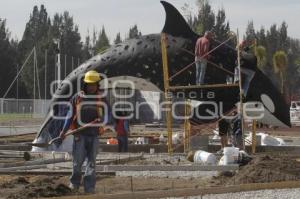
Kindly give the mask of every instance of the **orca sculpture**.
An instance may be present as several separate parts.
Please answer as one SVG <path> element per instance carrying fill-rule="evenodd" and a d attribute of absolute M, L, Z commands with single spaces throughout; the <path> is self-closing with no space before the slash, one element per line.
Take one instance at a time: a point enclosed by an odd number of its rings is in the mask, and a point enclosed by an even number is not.
<path fill-rule="evenodd" d="M 109 78 L 120 76 L 125 76 L 141 78 L 150 82 L 162 91 L 164 90 L 161 48 L 161 33 L 155 34 L 145 35 L 135 39 L 131 39 L 119 44 L 113 46 L 104 52 L 93 57 L 85 62 L 69 74 L 66 78 L 59 86 L 52 100 L 52 104 L 58 102 L 66 102 L 70 100 L 70 96 L 79 91 L 71 88 L 70 83 L 74 89 L 78 87 L 78 77 L 83 76 L 84 73 L 90 70 L 95 70 Z M 290 126 L 289 109 L 282 96 L 267 77 L 256 67 L 256 57 L 243 51 L 241 59 L 242 75 L 243 86 L 246 90 L 244 102 L 261 102 L 264 108 L 265 115 L 260 121 L 279 126 Z M 161 31 L 167 35 L 167 46 L 169 69 L 169 76 L 173 75 L 186 66 L 194 61 L 194 46 L 199 35 L 193 32 L 177 9 L 167 2 L 161 1 L 166 13 L 165 25 Z M 194 116 L 193 119 L 200 123 L 210 122 L 217 119 L 221 112 L 225 113 L 233 108 L 238 101 L 239 91 L 238 87 L 220 88 L 207 88 L 205 89 L 193 88 L 182 90 L 175 90 L 174 93 L 183 92 L 187 98 L 203 102 L 212 101 L 218 104 L 222 104 L 222 111 L 218 110 L 218 115 L 209 119 L 205 119 Z M 211 61 L 233 73 L 236 65 L 237 53 L 235 49 L 228 45 L 222 45 L 214 51 L 213 50 Z M 55 119 L 49 114 L 42 126 L 34 142 L 44 142 L 59 135 L 63 124 L 63 120 Z M 205 80 L 205 84 L 225 84 L 228 76 L 234 76 L 210 64 L 208 64 Z M 195 66 L 193 66 L 172 79 L 169 85 L 174 86 L 195 85 Z M 216 108 L 208 103 L 204 103 L 195 108 L 195 112 L 204 115 L 208 114 L 209 110 Z M 58 115 L 62 115 L 66 114 L 66 110 L 59 110 L 59 108 L 53 111 Z M 220 42 L 212 40 L 212 48 L 218 46 Z M 70 95 L 64 96 L 69 93 Z"/>

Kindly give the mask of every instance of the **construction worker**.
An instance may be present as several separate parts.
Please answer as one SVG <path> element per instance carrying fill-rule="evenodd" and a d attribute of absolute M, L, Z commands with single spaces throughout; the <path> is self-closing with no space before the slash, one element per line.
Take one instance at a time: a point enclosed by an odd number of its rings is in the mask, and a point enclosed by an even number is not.
<path fill-rule="evenodd" d="M 224 150 L 224 147 L 227 147 L 228 143 L 228 136 L 230 124 L 226 119 L 222 118 L 223 119 L 219 120 L 218 124 L 220 140 L 221 144 L 221 149 L 216 153 L 221 154 L 222 154 Z"/>
<path fill-rule="evenodd" d="M 126 117 L 126 113 L 123 111 L 118 111 L 117 113 L 116 111 L 116 116 L 114 126 L 115 131 L 117 132 L 118 148 L 118 152 L 128 152 L 128 143 L 129 125 L 129 121 L 124 117 Z"/>
<path fill-rule="evenodd" d="M 248 40 L 243 40 L 239 45 L 240 50 L 242 50 L 248 53 L 256 53 L 254 52 L 256 44 L 256 39 L 246 39 Z"/>
<path fill-rule="evenodd" d="M 60 136 L 63 140 L 68 129 L 75 129 L 86 124 L 94 121 L 97 119 L 104 124 L 108 114 L 104 106 L 106 105 L 104 99 L 100 97 L 100 93 L 99 86 L 100 76 L 98 72 L 92 70 L 87 72 L 84 77 L 81 91 L 77 93 L 71 98 L 72 110 L 69 111 L 62 130 Z M 83 179 L 84 191 L 87 193 L 95 193 L 96 177 L 95 169 L 97 152 L 99 141 L 98 136 L 104 132 L 103 127 L 95 126 L 95 125 L 85 129 L 74 135 L 73 152 L 73 171 L 70 179 L 70 183 L 69 187 L 73 190 L 77 192 L 80 186 L 82 174 L 81 173 L 82 166 L 85 160 L 87 160 L 85 173 Z"/>
<path fill-rule="evenodd" d="M 197 85 L 201 85 L 204 83 L 204 79 L 206 71 L 207 64 L 207 60 L 210 56 L 208 54 L 210 46 L 210 40 L 211 40 L 213 35 L 212 32 L 208 31 L 206 31 L 203 37 L 198 38 L 198 39 L 195 46 L 195 54 L 196 72 L 196 83 Z"/>
<path fill-rule="evenodd" d="M 242 128 L 241 129 L 242 118 L 241 113 L 234 112 L 235 115 L 233 119 L 232 120 L 232 135 L 233 145 L 238 148 L 243 149 L 243 145 Z"/>

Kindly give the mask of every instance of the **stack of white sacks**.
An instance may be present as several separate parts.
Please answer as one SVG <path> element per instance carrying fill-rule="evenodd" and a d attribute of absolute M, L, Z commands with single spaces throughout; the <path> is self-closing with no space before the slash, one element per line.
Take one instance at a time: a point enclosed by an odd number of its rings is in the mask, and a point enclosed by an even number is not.
<path fill-rule="evenodd" d="M 286 144 L 282 138 L 280 138 L 274 137 L 265 133 L 259 132 L 260 133 L 256 133 L 256 135 L 261 137 L 261 141 L 260 145 L 265 146 L 285 146 Z M 250 141 L 245 143 L 251 143 L 252 141 L 252 132 L 250 132 L 248 136 L 244 139 Z"/>

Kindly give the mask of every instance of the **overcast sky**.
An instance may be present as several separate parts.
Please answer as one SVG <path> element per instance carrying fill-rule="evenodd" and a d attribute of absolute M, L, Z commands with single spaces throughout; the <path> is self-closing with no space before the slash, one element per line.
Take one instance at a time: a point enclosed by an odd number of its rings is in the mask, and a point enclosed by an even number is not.
<path fill-rule="evenodd" d="M 74 18 L 75 23 L 79 25 L 80 34 L 84 37 L 87 33 L 88 28 L 92 32 L 94 26 L 98 31 L 104 25 L 110 40 L 114 39 L 117 32 L 121 32 L 122 39 L 131 27 L 136 23 L 143 34 L 156 33 L 160 32 L 163 26 L 165 15 L 163 8 L 158 0 L 0 0 L 0 18 L 5 18 L 7 21 L 7 26 L 12 33 L 12 37 L 16 37 L 20 40 L 23 34 L 24 29 L 34 5 L 44 4 L 51 18 L 57 12 L 61 13 L 65 10 L 69 11 Z M 280 24 L 285 20 L 288 25 L 288 32 L 290 36 L 300 39 L 299 27 L 300 11 L 300 0 L 295 0 L 210 0 L 213 10 L 217 11 L 219 8 L 224 8 L 232 30 L 236 30 L 238 28 L 241 33 L 244 33 L 247 24 L 249 20 L 253 20 L 256 30 L 263 26 L 269 28 L 271 24 L 275 23 Z M 195 4 L 196 0 L 166 0 L 173 4 L 182 13 L 182 7 L 186 2 L 195 10 Z"/>

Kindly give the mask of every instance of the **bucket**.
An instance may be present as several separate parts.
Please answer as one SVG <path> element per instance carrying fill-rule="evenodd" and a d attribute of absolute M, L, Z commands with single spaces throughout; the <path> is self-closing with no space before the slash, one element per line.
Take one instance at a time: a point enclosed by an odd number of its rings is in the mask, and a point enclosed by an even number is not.
<path fill-rule="evenodd" d="M 224 147 L 224 163 L 225 165 L 237 163 L 239 154 L 239 148 L 231 147 Z"/>
<path fill-rule="evenodd" d="M 195 152 L 194 157 L 194 162 L 196 163 L 200 163 L 208 165 L 215 165 L 216 163 L 216 158 L 214 154 L 206 152 L 206 151 L 199 150 Z"/>

